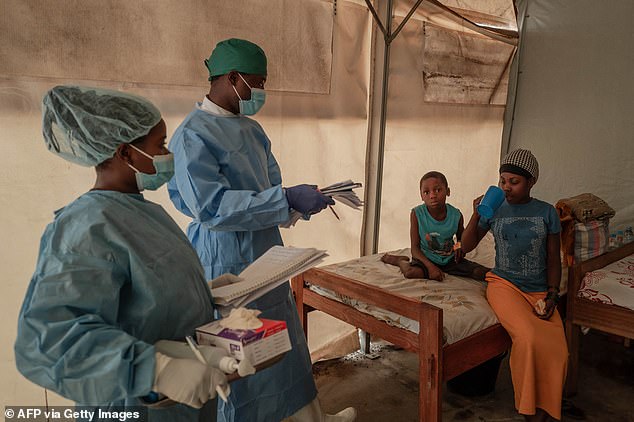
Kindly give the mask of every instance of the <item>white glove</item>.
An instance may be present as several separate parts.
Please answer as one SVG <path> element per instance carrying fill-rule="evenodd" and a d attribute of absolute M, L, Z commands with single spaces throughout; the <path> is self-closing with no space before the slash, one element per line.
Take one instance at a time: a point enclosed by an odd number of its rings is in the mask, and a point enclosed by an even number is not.
<path fill-rule="evenodd" d="M 209 400 L 215 398 L 217 386 L 223 389 L 228 387 L 226 376 L 219 370 L 192 359 L 171 358 L 159 352 L 155 352 L 156 361 L 153 391 L 164 395 L 173 400 L 195 408 L 200 408 Z"/>
<path fill-rule="evenodd" d="M 256 329 L 261 327 L 263 323 L 258 317 L 262 312 L 259 310 L 241 307 L 232 309 L 229 315 L 217 321 L 221 328 L 224 328 L 241 330 L 252 329 Z"/>

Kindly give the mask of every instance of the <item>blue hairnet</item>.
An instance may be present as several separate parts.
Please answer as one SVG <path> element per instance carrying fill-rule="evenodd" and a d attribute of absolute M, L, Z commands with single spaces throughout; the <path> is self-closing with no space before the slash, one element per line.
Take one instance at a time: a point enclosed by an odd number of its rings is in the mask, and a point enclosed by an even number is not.
<path fill-rule="evenodd" d="M 151 103 L 142 97 L 122 92 L 98 88 L 75 86 L 56 86 L 46 93 L 43 99 L 43 116 L 42 131 L 48 149 L 55 154 L 69 161 L 85 166 L 95 166 L 112 157 L 120 144 L 129 143 L 146 135 L 161 119 L 160 111 Z"/>

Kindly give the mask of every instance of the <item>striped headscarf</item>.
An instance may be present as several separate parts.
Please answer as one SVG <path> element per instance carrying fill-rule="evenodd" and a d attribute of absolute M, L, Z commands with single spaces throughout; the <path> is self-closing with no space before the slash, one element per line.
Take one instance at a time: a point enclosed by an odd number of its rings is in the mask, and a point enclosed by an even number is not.
<path fill-rule="evenodd" d="M 499 173 L 508 172 L 521 175 L 527 178 L 533 178 L 537 181 L 539 174 L 539 167 L 538 162 L 534 155 L 529 150 L 523 149 L 516 149 L 516 150 L 509 152 L 502 161 L 500 166 Z"/>

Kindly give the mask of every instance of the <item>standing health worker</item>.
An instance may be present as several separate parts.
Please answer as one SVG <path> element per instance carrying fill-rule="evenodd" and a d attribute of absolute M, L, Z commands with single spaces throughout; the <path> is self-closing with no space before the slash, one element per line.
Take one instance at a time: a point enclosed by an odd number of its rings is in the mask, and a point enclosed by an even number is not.
<path fill-rule="evenodd" d="M 210 90 L 174 133 L 169 146 L 175 157 L 175 177 L 167 184 L 171 200 L 179 210 L 193 219 L 186 232 L 201 260 L 208 280 L 226 273 L 237 274 L 274 245 L 281 245 L 282 241 L 278 226 L 288 221 L 290 209 L 294 209 L 305 215 L 317 213 L 334 202 L 309 184 L 283 188 L 280 169 L 271 151 L 271 142 L 260 125 L 248 116 L 256 114 L 264 104 L 266 96 L 264 89 L 267 75 L 267 61 L 264 51 L 254 43 L 239 39 L 229 39 L 219 42 L 205 63 L 209 72 Z M 265 421 L 278 422 L 286 418 L 293 421 L 353 421 L 357 412 L 350 407 L 335 415 L 323 415 L 317 399 L 310 357 L 289 285 L 285 283 L 247 306 L 263 311 L 261 317 L 286 321 L 293 348 L 280 363 L 251 377 L 232 383 L 232 393 L 227 404 L 219 403 L 218 421 Z"/>
<path fill-rule="evenodd" d="M 173 175 L 173 157 L 165 147 L 166 127 L 157 108 L 143 98 L 120 92 L 88 87 L 59 86 L 50 90 L 43 99 L 43 135 L 50 151 L 71 162 L 85 166 L 95 166 L 97 178 L 94 187 L 55 213 L 54 221 L 48 225 L 41 239 L 37 266 L 19 314 L 17 339 L 14 346 L 17 369 L 28 379 L 84 406 L 110 411 L 133 411 L 153 390 L 179 403 L 160 409 L 149 409 L 147 420 L 179 422 L 214 421 L 216 417 L 216 387 L 227 382 L 224 374 L 193 359 L 176 359 L 156 351 L 153 344 L 162 339 L 177 340 L 194 333 L 195 328 L 213 319 L 212 299 L 198 257 L 182 231 L 161 206 L 145 200 L 140 191 L 157 189 Z"/>

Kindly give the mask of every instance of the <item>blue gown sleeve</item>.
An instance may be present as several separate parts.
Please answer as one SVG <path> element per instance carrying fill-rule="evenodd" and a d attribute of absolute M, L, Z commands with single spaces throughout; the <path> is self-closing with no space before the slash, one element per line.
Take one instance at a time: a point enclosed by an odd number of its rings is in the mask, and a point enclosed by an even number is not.
<path fill-rule="evenodd" d="M 18 370 L 28 379 L 63 396 L 83 404 L 99 404 L 117 401 L 129 397 L 142 397 L 149 393 L 153 384 L 155 359 L 154 347 L 131 336 L 117 327 L 116 323 L 122 285 L 128 276 L 112 262 L 102 258 L 84 255 L 41 252 L 38 267 L 26 295 L 18 320 L 18 334 L 14 348 Z"/>
<path fill-rule="evenodd" d="M 168 187 L 172 201 L 184 212 L 215 231 L 254 231 L 274 227 L 289 220 L 289 205 L 281 185 L 281 176 L 273 155 L 268 153 L 268 177 L 273 186 L 260 192 L 252 190 L 234 190 L 229 180 L 223 175 L 217 158 L 210 152 L 201 138 L 190 129 L 184 128 L 175 134 L 170 146 L 175 157 L 175 175 Z"/>
<path fill-rule="evenodd" d="M 281 186 L 282 182 L 282 178 L 280 169 L 278 164 L 275 158 L 271 152 L 267 150 L 268 156 L 268 169 L 269 179 L 273 185 L 277 185 Z M 287 204 L 288 209 L 288 203 L 286 200 Z"/>

